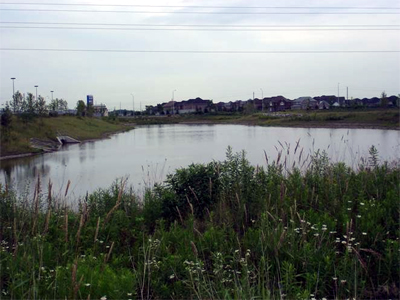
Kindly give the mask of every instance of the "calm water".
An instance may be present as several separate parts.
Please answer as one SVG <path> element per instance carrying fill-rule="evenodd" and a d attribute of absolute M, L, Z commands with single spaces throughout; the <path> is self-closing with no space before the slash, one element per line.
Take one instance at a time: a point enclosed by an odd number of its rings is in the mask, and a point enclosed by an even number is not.
<path fill-rule="evenodd" d="M 381 160 L 398 160 L 400 151 L 399 131 L 390 130 L 344 129 L 271 128 L 235 125 L 156 125 L 137 128 L 129 132 L 114 135 L 110 139 L 67 146 L 56 152 L 33 157 L 5 161 L 1 161 L 0 174 L 0 182 L 12 182 L 20 192 L 33 183 L 39 173 L 43 183 L 47 183 L 50 178 L 53 183 L 53 191 L 59 192 L 65 188 L 67 181 L 71 180 L 70 199 L 76 199 L 99 188 L 109 187 L 118 178 L 129 177 L 128 182 L 134 189 L 141 190 L 143 186 L 162 181 L 167 174 L 180 167 L 184 167 L 192 163 L 205 163 L 215 160 L 224 160 L 227 146 L 231 145 L 235 152 L 245 150 L 252 164 L 266 165 L 265 152 L 270 160 L 277 158 L 279 152 L 284 148 L 288 163 L 298 162 L 300 150 L 303 149 L 302 159 L 319 149 L 326 150 L 330 159 L 335 162 L 343 161 L 355 168 L 361 157 L 367 157 L 369 148 L 373 145 L 378 149 Z M 300 145 L 295 156 L 294 151 L 298 140 Z"/>

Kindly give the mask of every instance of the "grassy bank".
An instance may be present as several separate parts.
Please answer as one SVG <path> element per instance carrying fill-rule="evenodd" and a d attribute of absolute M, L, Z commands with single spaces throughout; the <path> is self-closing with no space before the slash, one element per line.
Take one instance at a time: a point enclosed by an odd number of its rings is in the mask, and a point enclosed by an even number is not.
<path fill-rule="evenodd" d="M 393 109 L 376 109 L 374 110 L 353 110 L 349 111 L 345 110 L 306 111 L 287 111 L 276 115 L 272 114 L 263 114 L 259 113 L 253 114 L 225 114 L 211 115 L 213 114 L 197 115 L 153 116 L 145 116 L 141 118 L 135 118 L 134 122 L 139 125 L 164 124 L 195 123 L 228 124 L 243 124 L 248 125 L 271 126 L 300 127 L 316 127 L 339 128 L 369 128 L 400 129 L 400 117 L 399 110 Z M 128 118 L 124 118 L 121 120 L 133 120 Z M 290 116 L 283 116 L 286 114 Z"/>
<path fill-rule="evenodd" d="M 1 139 L 1 145 L 0 152 L 1 156 L 5 156 L 33 152 L 41 152 L 30 147 L 30 143 L 31 137 L 45 141 L 56 141 L 56 135 L 59 133 L 63 135 L 68 135 L 81 141 L 92 139 L 98 139 L 103 137 L 108 134 L 133 128 L 130 126 L 125 126 L 121 123 L 117 122 L 110 122 L 96 118 L 81 118 L 69 116 L 62 117 L 35 119 L 31 122 L 25 123 L 18 118 L 14 117 L 11 124 L 11 128 L 8 135 L 2 134 Z"/>
<path fill-rule="evenodd" d="M 206 299 L 233 298 L 290 299 L 399 298 L 399 183 L 400 169 L 398 165 L 378 164 L 375 151 L 371 151 L 371 160 L 355 172 L 343 164 L 330 164 L 325 156 L 316 154 L 304 172 L 294 168 L 286 169 L 286 162 L 280 157 L 265 169 L 251 166 L 243 154 L 234 154 L 228 151 L 226 161 L 200 165 L 191 165 L 170 175 L 165 183 L 148 190 L 141 200 L 120 181 L 108 189 L 100 190 L 83 198 L 78 211 L 73 211 L 66 205 L 65 197 L 53 198 L 51 193 L 43 195 L 37 187 L 34 197 L 17 197 L 8 187 L 1 187 L 0 233 L 1 289 L 4 298 L 77 299 L 98 299 L 104 296 L 108 299 Z"/>

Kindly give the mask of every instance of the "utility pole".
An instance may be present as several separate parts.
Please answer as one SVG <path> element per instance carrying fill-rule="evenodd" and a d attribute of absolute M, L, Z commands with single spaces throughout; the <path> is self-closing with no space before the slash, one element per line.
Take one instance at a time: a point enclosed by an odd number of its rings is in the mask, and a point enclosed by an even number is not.
<path fill-rule="evenodd" d="M 51 91 L 51 94 L 52 98 L 51 98 L 53 102 L 53 92 L 55 91 Z"/>
<path fill-rule="evenodd" d="M 264 109 L 264 104 L 263 97 L 264 99 L 263 94 L 263 90 L 264 89 L 260 88 L 262 95 L 261 99 L 262 103 L 262 112 Z"/>
<path fill-rule="evenodd" d="M 337 101 L 340 106 L 339 94 L 340 96 L 340 87 L 339 89 L 340 83 L 338 83 L 338 97 Z"/>
<path fill-rule="evenodd" d="M 346 87 L 347 93 L 347 98 L 346 96 L 347 100 L 349 100 L 348 95 L 348 87 Z"/>
<path fill-rule="evenodd" d="M 134 96 L 131 92 L 132 99 L 133 109 L 133 115 L 134 113 Z"/>

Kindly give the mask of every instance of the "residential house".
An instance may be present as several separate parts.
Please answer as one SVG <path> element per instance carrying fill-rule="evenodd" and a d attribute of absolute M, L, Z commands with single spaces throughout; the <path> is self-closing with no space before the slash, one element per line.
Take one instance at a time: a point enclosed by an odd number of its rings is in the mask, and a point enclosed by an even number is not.
<path fill-rule="evenodd" d="M 292 103 L 293 102 L 289 100 L 282 96 L 277 96 L 273 97 L 263 98 L 264 104 L 264 109 L 269 111 L 270 112 L 274 112 L 287 110 L 291 109 Z"/>
<path fill-rule="evenodd" d="M 212 103 L 211 100 L 204 100 L 198 97 L 197 98 L 179 102 L 176 103 L 175 110 L 176 108 L 179 114 L 194 113 L 198 112 L 199 113 L 209 112 Z"/>

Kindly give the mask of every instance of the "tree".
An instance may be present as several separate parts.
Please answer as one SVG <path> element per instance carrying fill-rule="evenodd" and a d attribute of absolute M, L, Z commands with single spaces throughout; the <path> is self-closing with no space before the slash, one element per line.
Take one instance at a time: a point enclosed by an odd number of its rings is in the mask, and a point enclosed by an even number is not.
<path fill-rule="evenodd" d="M 3 109 L 3 113 L 1 116 L 1 129 L 4 135 L 5 139 L 8 139 L 9 133 L 11 127 L 12 121 L 12 113 L 9 106 L 8 102 L 6 102 L 6 106 L 4 110 Z"/>
<path fill-rule="evenodd" d="M 383 91 L 381 95 L 381 106 L 383 107 L 387 107 L 388 103 L 387 95 L 385 91 Z"/>
<path fill-rule="evenodd" d="M 46 103 L 44 97 L 40 96 L 38 96 L 38 98 L 36 102 L 36 111 L 39 116 L 43 116 L 47 110 L 46 105 Z"/>
<path fill-rule="evenodd" d="M 86 108 L 86 106 L 83 100 L 79 100 L 77 103 L 77 108 L 76 106 L 77 112 L 77 116 L 81 117 L 84 116 L 85 116 Z"/>
<path fill-rule="evenodd" d="M 22 110 L 23 100 L 23 94 L 18 91 L 13 95 L 13 99 L 11 103 L 10 104 L 12 110 L 14 114 L 15 114 L 21 111 Z"/>

